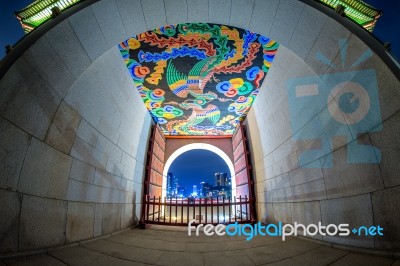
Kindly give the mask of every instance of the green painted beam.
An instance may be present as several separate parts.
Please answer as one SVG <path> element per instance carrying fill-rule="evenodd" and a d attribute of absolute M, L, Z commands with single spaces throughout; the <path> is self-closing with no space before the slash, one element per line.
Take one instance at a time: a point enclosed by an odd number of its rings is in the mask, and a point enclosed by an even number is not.
<path fill-rule="evenodd" d="M 369 31 L 372 32 L 375 26 L 378 19 L 382 14 L 382 11 L 379 10 L 364 2 L 360 0 L 316 0 L 334 9 L 340 4 L 345 7 L 345 15 L 356 23 L 362 26 Z"/>
<path fill-rule="evenodd" d="M 58 7 L 62 11 L 71 6 L 81 1 L 82 0 L 37 0 L 20 11 L 15 12 L 15 16 L 20 20 L 21 25 L 25 32 L 28 33 L 46 21 L 51 18 L 52 11 L 50 10 L 54 7 Z"/>

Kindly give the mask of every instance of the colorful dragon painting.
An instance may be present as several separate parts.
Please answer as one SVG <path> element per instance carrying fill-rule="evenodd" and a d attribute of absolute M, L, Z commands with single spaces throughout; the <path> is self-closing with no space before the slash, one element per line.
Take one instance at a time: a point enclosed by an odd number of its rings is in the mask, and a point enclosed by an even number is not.
<path fill-rule="evenodd" d="M 166 135 L 232 135 L 240 121 L 245 117 L 256 97 L 263 80 L 270 67 L 278 48 L 278 43 L 268 38 L 246 30 L 216 24 L 196 23 L 186 23 L 188 24 L 169 25 L 140 34 L 123 42 L 118 45 L 120 51 L 136 86 L 146 106 L 155 121 L 159 124 Z"/>

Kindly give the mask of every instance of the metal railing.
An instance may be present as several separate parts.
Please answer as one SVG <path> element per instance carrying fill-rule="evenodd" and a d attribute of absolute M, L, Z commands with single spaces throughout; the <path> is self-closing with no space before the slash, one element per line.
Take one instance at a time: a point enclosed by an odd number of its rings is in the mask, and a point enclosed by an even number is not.
<path fill-rule="evenodd" d="M 254 199 L 246 197 L 239 197 L 227 198 L 223 197 L 213 198 L 200 198 L 196 199 L 186 198 L 164 198 L 146 195 L 144 205 L 141 221 L 141 225 L 148 224 L 156 224 L 167 225 L 186 226 L 190 221 L 195 220 L 192 224 L 214 224 L 245 223 L 251 223 L 255 221 L 250 207 Z"/>

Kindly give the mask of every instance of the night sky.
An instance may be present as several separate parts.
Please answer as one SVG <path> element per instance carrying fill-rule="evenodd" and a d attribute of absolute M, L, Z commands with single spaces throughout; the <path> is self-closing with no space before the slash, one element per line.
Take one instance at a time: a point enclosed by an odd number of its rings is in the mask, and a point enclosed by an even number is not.
<path fill-rule="evenodd" d="M 400 24 L 400 1 L 396 0 L 365 0 L 363 1 L 373 6 L 378 9 L 383 10 L 383 17 L 379 18 L 373 33 L 379 39 L 383 42 L 390 42 L 392 46 L 391 54 L 400 62 L 400 32 L 399 28 Z"/>
<path fill-rule="evenodd" d="M 1 1 L 0 4 L 0 58 L 3 58 L 5 55 L 5 46 L 8 44 L 13 45 L 20 39 L 25 35 L 23 30 L 18 20 L 14 15 L 14 11 L 20 10 L 28 5 L 34 1 L 30 0 L 19 0 L 17 1 Z"/>
<path fill-rule="evenodd" d="M 216 154 L 210 151 L 206 150 L 197 149 L 188 151 L 182 154 L 173 161 L 168 172 L 172 172 L 176 176 L 178 177 L 178 183 L 180 186 L 184 186 L 189 190 L 187 191 L 192 191 L 193 185 L 197 185 L 202 181 L 210 183 L 211 185 L 215 185 L 215 173 L 218 172 L 228 173 L 230 175 L 229 169 L 223 159 Z"/>

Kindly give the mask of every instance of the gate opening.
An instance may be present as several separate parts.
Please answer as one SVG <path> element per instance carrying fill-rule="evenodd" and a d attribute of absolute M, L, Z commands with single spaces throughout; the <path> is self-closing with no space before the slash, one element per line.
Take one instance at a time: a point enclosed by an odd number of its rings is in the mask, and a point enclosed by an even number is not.
<path fill-rule="evenodd" d="M 247 149 L 241 126 L 240 133 L 235 134 L 232 138 L 233 161 L 224 151 L 213 145 L 205 143 L 191 143 L 179 148 L 169 156 L 168 160 L 164 163 L 165 144 L 169 139 L 161 138 L 162 134 L 156 125 L 150 145 L 147 167 L 147 171 L 143 201 L 141 220 L 142 229 L 147 224 L 175 225 L 186 226 L 190 222 L 195 220 L 194 224 L 208 224 L 251 223 L 255 222 L 255 210 L 254 206 L 255 202 L 250 172 L 251 167 L 248 159 L 249 153 Z M 229 170 L 227 174 L 229 176 L 232 189 L 229 194 L 225 193 L 195 193 L 180 193 L 176 190 L 172 192 L 171 183 L 173 179 L 169 174 L 172 163 L 181 155 L 191 150 L 206 150 L 220 157 L 226 164 Z M 204 167 L 207 167 L 206 162 Z"/>

